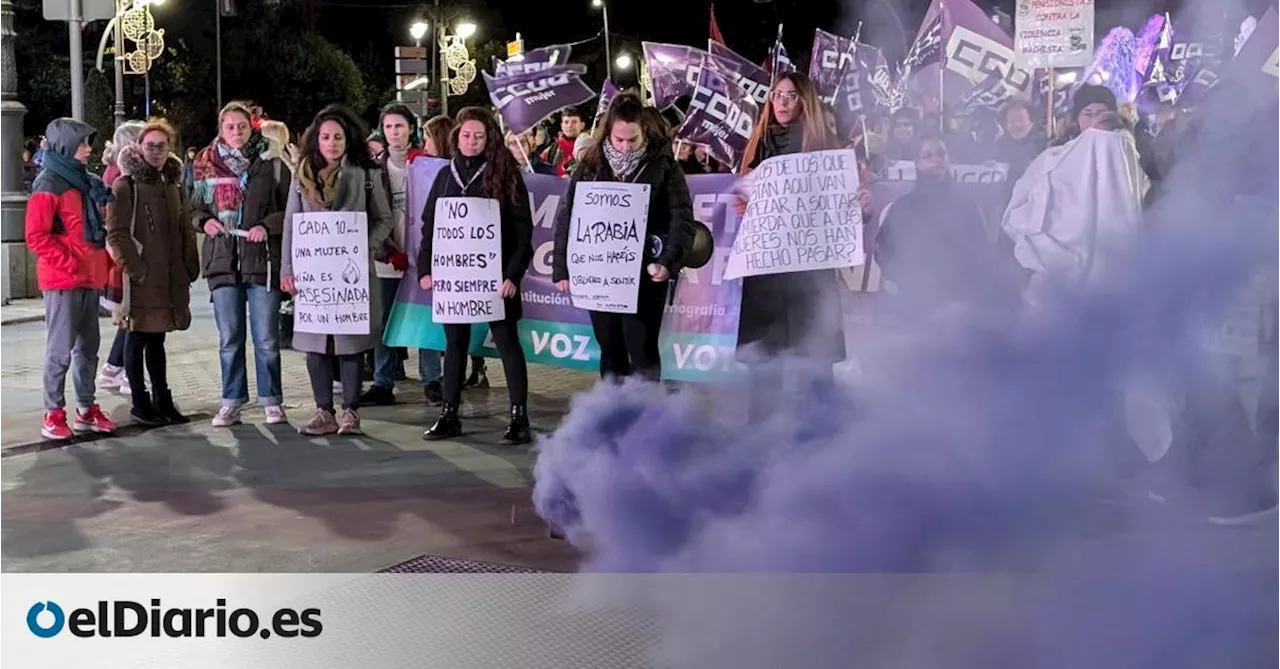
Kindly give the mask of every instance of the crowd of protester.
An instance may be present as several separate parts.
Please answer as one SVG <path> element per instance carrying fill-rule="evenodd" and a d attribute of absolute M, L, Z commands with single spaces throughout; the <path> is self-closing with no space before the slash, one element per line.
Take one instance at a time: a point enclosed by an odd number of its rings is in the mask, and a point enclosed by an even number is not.
<path fill-rule="evenodd" d="M 520 172 L 565 177 L 569 189 L 557 217 L 552 280 L 560 291 L 570 290 L 565 258 L 574 187 L 579 180 L 628 180 L 652 185 L 646 234 L 664 238 L 661 255 L 645 259 L 637 314 L 590 313 L 603 377 L 662 378 L 658 345 L 668 281 L 679 272 L 692 239 L 693 212 L 685 175 L 728 172 L 744 175 L 772 156 L 852 146 L 858 153 L 866 250 L 883 275 L 885 292 L 910 298 L 904 320 L 926 323 L 936 313 L 966 305 L 1015 318 L 1040 268 L 1025 261 L 1017 219 L 1020 204 L 1032 194 L 1046 155 L 1091 133 L 1117 133 L 1143 171 L 1128 194 L 1137 212 L 1152 202 L 1173 159 L 1181 118 L 1166 113 L 1144 122 L 1105 87 L 1085 85 L 1075 90 L 1070 114 L 1047 127 L 1025 100 L 943 117 L 904 107 L 883 118 L 868 119 L 861 137 L 852 143 L 838 139 L 807 76 L 791 72 L 776 79 L 739 165 L 723 165 L 703 147 L 674 139 L 673 127 L 632 93 L 617 94 L 600 118 L 590 121 L 576 108 L 560 112 L 558 122 L 518 134 L 505 133 L 493 110 L 470 106 L 453 117 L 420 118 L 402 104 L 387 105 L 370 133 L 352 112 L 330 105 L 299 135 L 247 103 L 234 102 L 221 109 L 212 141 L 178 155 L 180 140 L 162 119 L 130 122 L 118 127 L 102 160 L 107 168 L 101 179 L 86 170 L 94 129 L 69 119 L 54 120 L 29 162 L 33 192 L 27 211 L 27 243 L 38 258 L 40 286 L 47 306 L 48 354 L 44 375 L 46 439 L 69 440 L 75 431 L 112 432 L 116 427 L 95 402 L 97 389 L 115 389 L 132 397 L 132 419 L 150 426 L 185 422 L 166 380 L 165 335 L 190 327 L 190 285 L 203 278 L 209 286 L 219 338 L 222 396 L 213 426 L 240 424 L 250 400 L 246 343 L 252 341 L 257 398 L 268 424 L 284 424 L 281 348 L 305 352 L 315 409 L 299 428 L 305 435 L 361 434 L 360 407 L 393 404 L 411 352 L 384 344 L 381 333 L 413 254 L 421 288 L 431 289 L 433 205 L 439 197 L 473 196 L 497 199 L 501 205 L 504 319 L 487 324 L 503 362 L 512 411 L 504 444 L 529 444 L 528 374 L 515 326 L 522 315 L 520 285 L 531 260 L 532 215 Z M 368 335 L 320 335 L 292 330 L 291 215 L 311 211 L 356 211 L 368 214 L 373 328 Z M 738 345 L 743 363 L 798 352 L 831 366 L 847 356 L 834 270 L 747 277 L 743 282 Z M 423 437 L 446 440 L 462 433 L 458 410 L 464 389 L 488 387 L 485 360 L 467 355 L 471 326 L 447 325 L 445 351 L 416 350 L 423 401 L 441 412 Z M 952 181 L 950 164 L 1007 163 L 1002 231 L 993 242 L 986 233 L 989 214 Z M 446 158 L 422 211 L 408 211 L 405 173 L 414 160 Z M 915 189 L 891 202 L 876 202 L 869 188 L 894 161 L 914 163 Z M 112 346 L 99 371 L 99 299 L 115 314 Z M 69 422 L 63 395 L 68 370 L 74 382 L 77 409 Z M 760 365 L 754 383 L 775 384 L 775 368 Z M 422 226 L 422 247 L 407 248 L 409 225 Z"/>

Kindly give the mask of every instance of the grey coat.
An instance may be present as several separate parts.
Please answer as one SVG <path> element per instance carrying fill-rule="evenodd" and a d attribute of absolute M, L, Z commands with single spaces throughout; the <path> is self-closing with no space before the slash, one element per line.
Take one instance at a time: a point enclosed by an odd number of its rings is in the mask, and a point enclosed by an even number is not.
<path fill-rule="evenodd" d="M 333 206 L 327 210 L 318 207 L 303 197 L 296 181 L 291 189 L 285 213 L 282 242 L 281 276 L 292 276 L 292 234 L 294 214 L 302 212 L 329 211 L 367 212 L 369 227 L 369 248 L 368 277 L 376 277 L 374 265 L 374 250 L 381 249 L 392 232 L 393 218 L 385 190 L 381 187 L 382 177 L 378 169 L 365 170 L 344 165 L 338 181 L 338 195 Z M 295 331 L 292 346 L 299 351 L 340 355 L 360 354 L 373 349 L 382 336 L 379 293 L 379 280 L 370 280 L 370 313 L 371 331 L 369 335 L 328 335 Z"/>

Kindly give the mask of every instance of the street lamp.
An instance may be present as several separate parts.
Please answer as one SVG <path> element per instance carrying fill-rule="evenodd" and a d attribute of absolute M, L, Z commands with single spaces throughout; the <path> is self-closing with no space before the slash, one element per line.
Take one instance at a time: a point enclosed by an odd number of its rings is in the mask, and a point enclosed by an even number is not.
<path fill-rule="evenodd" d="M 476 33 L 477 27 L 475 23 L 465 20 L 458 23 L 455 28 L 455 34 L 460 38 L 464 40 L 468 39 Z"/>
<path fill-rule="evenodd" d="M 421 93 L 421 122 L 425 124 L 429 111 L 428 103 L 429 91 L 425 88 L 431 81 L 425 74 L 430 68 L 429 64 L 435 61 L 428 58 L 429 50 L 423 50 L 423 60 L 428 66 L 424 67 L 424 76 L 410 83 L 404 90 L 413 90 L 420 87 L 424 89 Z M 409 31 L 415 42 L 415 47 L 421 48 L 421 41 L 429 31 L 429 22 L 418 20 L 411 24 Z"/>
<path fill-rule="evenodd" d="M 633 64 L 633 59 L 628 53 L 621 54 L 615 59 L 614 64 L 619 70 L 625 71 L 630 69 Z"/>
<path fill-rule="evenodd" d="M 592 0 L 591 5 L 593 8 L 600 9 L 602 13 L 604 34 L 606 70 L 608 78 L 612 80 L 612 70 L 611 53 L 609 39 L 609 31 L 608 8 L 604 0 Z"/>

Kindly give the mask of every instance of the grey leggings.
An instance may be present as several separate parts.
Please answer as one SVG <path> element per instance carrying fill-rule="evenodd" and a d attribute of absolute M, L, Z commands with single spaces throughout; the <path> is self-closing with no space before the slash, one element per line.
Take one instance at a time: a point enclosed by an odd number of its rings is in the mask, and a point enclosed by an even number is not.
<path fill-rule="evenodd" d="M 337 355 L 308 352 L 306 359 L 308 373 L 315 401 L 317 407 L 333 412 L 334 408 L 333 396 L 334 364 L 336 360 L 342 387 L 342 408 L 354 410 L 358 409 L 358 401 L 360 392 L 363 361 L 363 354 Z"/>

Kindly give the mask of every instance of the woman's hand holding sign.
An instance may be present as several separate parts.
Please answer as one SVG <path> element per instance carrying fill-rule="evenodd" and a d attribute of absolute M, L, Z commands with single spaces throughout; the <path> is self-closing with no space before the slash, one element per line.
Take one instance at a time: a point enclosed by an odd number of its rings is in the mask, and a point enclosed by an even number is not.
<path fill-rule="evenodd" d="M 296 284 L 292 275 L 282 275 L 280 278 L 280 287 L 282 291 L 291 294 L 296 294 Z"/>
<path fill-rule="evenodd" d="M 430 291 L 432 288 L 432 275 L 426 275 L 421 277 L 419 283 L 422 290 L 426 291 Z"/>
<path fill-rule="evenodd" d="M 656 263 L 650 263 L 647 268 L 648 273 L 652 281 L 657 282 L 664 282 L 670 279 L 670 272 L 667 267 L 661 265 Z"/>
<path fill-rule="evenodd" d="M 569 281 L 565 280 L 555 282 L 555 286 L 558 291 L 562 293 L 568 293 L 570 286 Z"/>

